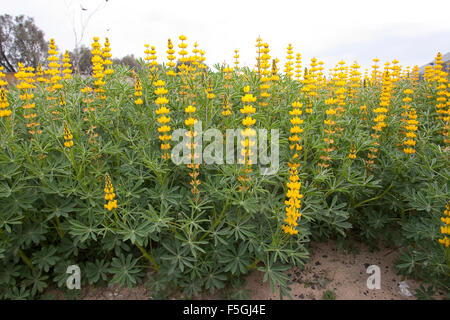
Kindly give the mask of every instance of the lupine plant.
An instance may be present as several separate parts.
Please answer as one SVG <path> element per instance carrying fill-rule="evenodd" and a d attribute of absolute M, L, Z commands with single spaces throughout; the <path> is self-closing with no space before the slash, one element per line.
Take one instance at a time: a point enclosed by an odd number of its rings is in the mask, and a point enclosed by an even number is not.
<path fill-rule="evenodd" d="M 67 266 L 79 265 L 82 276 L 82 286 L 116 284 L 130 287 L 146 283 L 154 298 L 164 299 L 176 291 L 191 297 L 206 292 L 221 292 L 229 298 L 245 298 L 245 277 L 254 270 L 262 271 L 274 291 L 278 285 L 280 297 L 289 296 L 289 279 L 284 272 L 293 266 L 301 267 L 309 259 L 309 242 L 348 237 L 375 246 L 385 243 L 401 250 L 396 267 L 399 273 L 423 279 L 435 287 L 448 291 L 450 286 L 449 193 L 450 180 L 448 75 L 442 69 L 442 58 L 419 79 L 418 68 L 401 69 L 395 61 L 386 63 L 381 72 L 375 58 L 373 70 L 362 78 L 356 61 L 350 68 L 342 61 L 326 75 L 322 63 L 314 57 L 303 71 L 300 53 L 296 53 L 289 43 L 285 73 L 278 72 L 276 59 L 271 60 L 269 45 L 258 38 L 256 68 L 239 67 L 239 50 L 234 50 L 233 66 L 216 64 L 210 69 L 205 64 L 205 52 L 197 47 L 189 55 L 187 38 L 180 35 L 178 44 L 168 40 L 167 63 L 157 64 L 156 48 L 146 45 L 147 58 L 139 61 L 143 68 L 135 71 L 122 66 L 112 66 L 108 38 L 102 48 L 99 38 L 94 38 L 92 49 L 93 75 L 84 77 L 71 73 L 69 56 L 65 54 L 60 65 L 56 44 L 51 40 L 48 66 L 34 68 L 19 66 L 18 85 L 9 85 L 0 79 L 0 298 L 26 299 L 39 297 L 49 287 L 66 288 Z M 242 155 L 243 162 L 197 163 L 201 153 L 197 140 L 202 134 L 195 125 L 201 122 L 203 131 L 215 127 L 225 138 L 227 129 L 239 130 L 246 138 L 233 147 L 234 155 Z M 274 174 L 266 175 L 259 164 L 251 161 L 255 132 L 262 127 L 274 138 L 271 130 L 278 130 L 279 168 Z M 176 129 L 185 129 L 188 151 L 186 164 L 177 164 L 173 161 Z"/>

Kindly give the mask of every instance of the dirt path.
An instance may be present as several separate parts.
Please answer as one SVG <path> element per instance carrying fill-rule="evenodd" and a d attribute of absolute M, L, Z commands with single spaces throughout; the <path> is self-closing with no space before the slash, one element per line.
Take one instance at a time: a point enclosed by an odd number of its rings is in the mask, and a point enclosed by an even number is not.
<path fill-rule="evenodd" d="M 306 264 L 303 272 L 294 267 L 286 273 L 293 283 L 291 287 L 291 296 L 295 299 L 323 299 L 323 294 L 328 290 L 334 293 L 335 299 L 382 300 L 417 299 L 413 296 L 409 297 L 401 292 L 399 283 L 405 281 L 413 295 L 416 289 L 420 286 L 419 282 L 403 278 L 395 273 L 393 266 L 398 253 L 388 248 L 382 248 L 378 251 L 371 251 L 367 246 L 355 244 L 349 252 L 338 248 L 330 241 L 325 243 L 313 244 L 310 263 Z M 253 293 L 252 299 L 279 299 L 278 293 L 272 295 L 269 283 L 262 283 L 262 275 L 259 271 L 249 275 L 248 284 Z M 377 265 L 380 269 L 380 289 L 367 289 L 367 279 L 372 275 L 367 273 L 367 268 L 371 265 Z"/>
<path fill-rule="evenodd" d="M 410 293 L 414 294 L 420 283 L 409 279 L 404 279 L 396 274 L 393 266 L 399 252 L 384 247 L 372 252 L 367 246 L 360 244 L 352 244 L 350 250 L 338 249 L 332 241 L 322 243 L 315 243 L 310 247 L 311 259 L 301 272 L 297 267 L 286 272 L 292 282 L 290 293 L 293 299 L 298 300 L 324 299 L 324 293 L 328 291 L 329 296 L 338 300 L 352 299 L 367 300 L 375 299 L 380 300 L 410 300 L 417 299 L 413 296 L 407 296 L 401 292 L 399 285 L 404 280 L 409 288 Z M 151 298 L 151 293 L 143 286 L 130 289 L 113 286 L 106 288 L 85 288 L 79 298 L 89 300 L 139 300 Z M 255 270 L 247 279 L 247 288 L 251 293 L 251 299 L 267 300 L 272 299 L 279 299 L 278 289 L 275 293 L 271 292 L 269 281 L 263 283 L 263 273 Z M 381 279 L 380 283 L 381 289 L 367 289 L 367 280 L 370 275 L 366 272 L 369 265 L 377 265 L 380 269 Z M 219 299 L 219 296 L 203 296 L 196 299 Z"/>

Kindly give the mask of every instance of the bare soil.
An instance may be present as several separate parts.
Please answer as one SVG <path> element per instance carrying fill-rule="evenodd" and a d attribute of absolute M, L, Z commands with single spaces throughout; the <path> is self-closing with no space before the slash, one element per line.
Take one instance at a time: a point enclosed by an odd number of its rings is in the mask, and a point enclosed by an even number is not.
<path fill-rule="evenodd" d="M 415 296 L 408 296 L 400 290 L 399 283 L 404 282 L 408 285 L 408 290 L 412 295 L 420 286 L 421 282 L 410 279 L 406 279 L 396 274 L 393 266 L 399 252 L 388 248 L 382 247 L 377 250 L 372 250 L 363 244 L 355 243 L 345 249 L 339 248 L 331 241 L 320 243 L 313 243 L 310 248 L 311 258 L 302 270 L 295 268 L 290 269 L 286 273 L 292 282 L 290 294 L 294 300 L 319 300 L 324 299 L 324 293 L 328 291 L 337 300 L 416 300 Z M 144 285 L 131 289 L 119 287 L 116 285 L 105 288 L 84 288 L 77 299 L 90 300 L 146 300 L 151 298 L 151 294 Z M 280 298 L 278 290 L 272 293 L 269 281 L 263 282 L 263 272 L 255 271 L 248 276 L 246 289 L 250 291 L 250 299 L 259 300 L 275 300 Z M 367 280 L 369 276 L 366 269 L 371 265 L 377 265 L 381 271 L 381 289 L 367 289 Z M 218 295 L 205 295 L 195 298 L 204 300 L 221 299 Z M 52 291 L 54 298 L 63 299 L 61 292 Z M 178 295 L 172 299 L 182 299 L 183 296 Z M 442 292 L 436 299 L 443 299 Z"/>

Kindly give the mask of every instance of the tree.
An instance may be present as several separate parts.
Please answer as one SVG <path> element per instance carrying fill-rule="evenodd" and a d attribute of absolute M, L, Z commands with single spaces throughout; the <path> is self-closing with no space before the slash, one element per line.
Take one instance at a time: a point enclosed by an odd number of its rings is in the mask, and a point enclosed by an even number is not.
<path fill-rule="evenodd" d="M 39 63 L 45 64 L 47 55 L 48 47 L 47 41 L 44 38 L 44 32 L 36 26 L 33 18 L 22 15 L 14 17 L 6 14 L 0 16 L 0 66 L 2 66 L 9 72 L 16 72 L 16 67 L 19 62 L 23 62 L 25 66 L 37 67 Z"/>
<path fill-rule="evenodd" d="M 91 52 L 89 48 L 83 45 L 73 50 L 75 51 L 69 53 L 71 61 L 78 61 L 77 65 L 74 64 L 74 71 L 75 73 L 86 74 L 90 74 L 92 71 L 92 61 L 91 63 L 92 56 Z"/>
<path fill-rule="evenodd" d="M 119 58 L 113 59 L 113 63 L 117 65 L 125 65 L 129 67 L 131 69 L 135 69 L 133 70 L 137 71 L 143 68 L 142 67 L 137 61 L 133 54 L 129 55 L 127 55 L 120 59 Z"/>

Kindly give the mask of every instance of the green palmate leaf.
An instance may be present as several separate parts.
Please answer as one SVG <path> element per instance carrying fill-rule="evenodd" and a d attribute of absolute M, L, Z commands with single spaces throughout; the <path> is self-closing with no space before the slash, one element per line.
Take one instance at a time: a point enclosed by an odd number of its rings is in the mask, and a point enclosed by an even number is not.
<path fill-rule="evenodd" d="M 219 262 L 224 264 L 224 271 L 239 275 L 242 274 L 246 274 L 248 271 L 248 267 L 252 264 L 247 250 L 248 246 L 246 243 L 241 243 L 238 248 L 238 249 L 234 246 L 226 247 L 224 251 L 219 258 Z"/>
<path fill-rule="evenodd" d="M 195 279 L 188 281 L 184 284 L 184 288 L 183 292 L 188 298 L 192 298 L 194 296 L 198 296 L 198 295 L 200 292 L 202 287 L 202 283 L 200 279 Z"/>
<path fill-rule="evenodd" d="M 255 213 L 258 212 L 259 208 L 260 201 L 258 198 L 250 197 L 242 200 L 240 199 L 234 199 L 233 201 L 233 205 L 235 205 L 241 207 L 247 212 L 251 213 Z"/>
<path fill-rule="evenodd" d="M 196 210 L 193 208 L 190 212 L 189 214 L 181 213 L 181 214 L 183 218 L 178 220 L 180 224 L 182 229 L 189 230 L 189 233 L 195 233 L 199 231 L 205 232 L 204 231 L 206 230 L 201 225 L 210 220 L 202 218 L 202 216 L 201 211 Z"/>
<path fill-rule="evenodd" d="M 160 186 L 161 185 L 156 185 L 154 190 L 149 190 L 149 197 L 153 199 L 157 199 L 159 200 L 164 204 L 168 206 L 171 205 L 175 207 L 179 207 L 180 203 L 182 197 L 177 190 L 179 189 L 179 186 L 174 186 L 176 187 L 169 188 L 167 184 L 166 185 Z"/>
<path fill-rule="evenodd" d="M 158 300 L 166 300 L 169 294 L 169 281 L 168 279 L 164 277 L 159 276 L 157 277 L 152 277 L 146 282 L 146 286 L 149 290 L 151 293 L 151 299 Z"/>
<path fill-rule="evenodd" d="M 21 266 L 9 263 L 8 263 L 6 264 L 1 264 L 0 275 L 0 284 L 5 285 L 16 286 L 16 277 L 18 277 L 21 273 Z"/>
<path fill-rule="evenodd" d="M 169 227 L 169 223 L 175 219 L 169 216 L 171 212 L 170 207 L 161 206 L 161 208 L 160 212 L 157 212 L 149 203 L 148 207 L 149 209 L 145 211 L 148 214 L 143 217 L 147 219 L 148 219 L 150 223 L 149 226 L 151 227 L 149 230 L 150 233 L 158 233 L 165 229 Z"/>
<path fill-rule="evenodd" d="M 123 242 L 130 240 L 132 244 L 136 243 L 142 246 L 147 238 L 153 233 L 154 229 L 153 223 L 150 221 L 140 221 L 136 220 L 133 222 L 129 222 L 128 224 L 120 223 L 119 221 L 119 226 L 121 227 L 118 232 L 122 237 Z"/>
<path fill-rule="evenodd" d="M 70 233 L 72 236 L 76 236 L 80 237 L 80 241 L 83 242 L 87 240 L 87 239 L 91 239 L 95 241 L 97 240 L 97 236 L 104 230 L 92 224 L 88 226 L 76 220 L 70 218 L 69 222 L 71 227 L 70 229 Z"/>
<path fill-rule="evenodd" d="M 407 251 L 403 250 L 399 258 L 400 259 L 401 263 L 396 264 L 396 269 L 397 269 L 399 273 L 406 274 L 411 274 L 415 269 L 419 262 L 419 260 L 416 253 L 412 251 Z"/>
<path fill-rule="evenodd" d="M 411 190 L 411 194 L 406 195 L 410 199 L 409 201 L 410 203 L 416 210 L 421 211 L 431 212 L 432 208 L 433 208 L 431 199 L 422 192 L 418 191 L 417 193 L 415 190 Z"/>
<path fill-rule="evenodd" d="M 9 196 L 8 203 L 8 212 L 15 212 L 20 215 L 23 211 L 34 211 L 35 207 L 33 206 L 34 202 L 38 199 L 38 194 L 32 188 L 27 190 L 13 193 Z"/>
<path fill-rule="evenodd" d="M 14 300 L 26 300 L 30 298 L 31 298 L 32 293 L 24 287 L 12 287 L 10 291 L 8 293 L 6 297 L 9 299 Z"/>
<path fill-rule="evenodd" d="M 42 224 L 34 223 L 30 223 L 25 226 L 24 227 L 22 232 L 20 241 L 26 246 L 29 246 L 32 242 L 36 245 L 40 243 L 42 241 L 46 239 L 45 235 L 47 231 L 47 228 Z"/>
<path fill-rule="evenodd" d="M 33 265 L 37 266 L 38 269 L 47 272 L 49 271 L 50 267 L 54 266 L 60 258 L 56 255 L 57 250 L 55 246 L 51 246 L 49 247 L 45 247 L 41 248 L 41 250 L 34 253 L 33 253 L 31 261 L 32 261 Z"/>
<path fill-rule="evenodd" d="M 209 236 L 213 239 L 214 239 L 214 246 L 218 246 L 219 244 L 227 246 L 229 244 L 228 243 L 226 239 L 230 237 L 232 233 L 233 232 L 229 229 L 223 227 L 225 222 L 223 221 L 219 223 L 219 224 L 215 229 L 210 232 Z M 209 230 L 213 229 L 212 228 L 211 226 Z"/>
<path fill-rule="evenodd" d="M 84 244 L 80 243 L 77 239 L 72 239 L 70 236 L 66 235 L 61 241 L 59 246 L 57 247 L 58 251 L 58 254 L 64 257 L 65 258 L 74 257 L 78 256 L 79 252 L 80 249 L 84 249 L 86 248 Z"/>
<path fill-rule="evenodd" d="M 42 212 L 48 213 L 47 217 L 47 221 L 52 219 L 56 217 L 69 217 L 69 213 L 77 211 L 76 210 L 76 201 L 75 203 L 72 199 L 62 198 L 64 199 L 53 197 L 49 197 L 48 202 Z"/>
<path fill-rule="evenodd" d="M 440 223 L 433 223 L 433 219 L 426 217 L 417 217 L 416 219 L 412 219 L 406 222 L 401 226 L 404 232 L 404 236 L 408 239 L 413 239 L 418 242 L 418 241 L 431 240 L 436 240 L 441 237 L 440 227 Z"/>
<path fill-rule="evenodd" d="M 238 239 L 245 241 L 249 239 L 253 238 L 254 234 L 255 227 L 250 222 L 250 217 L 248 216 L 244 218 L 239 217 L 234 223 L 234 221 L 230 222 L 227 231 L 230 230 L 230 233 L 234 235 L 235 240 L 240 240 Z"/>
<path fill-rule="evenodd" d="M 435 289 L 433 286 L 428 286 L 426 289 L 423 284 L 421 284 L 419 289 L 416 289 L 416 291 L 415 296 L 416 296 L 418 300 L 436 300 L 432 297 L 436 294 Z"/>
<path fill-rule="evenodd" d="M 4 229 L 6 232 L 10 233 L 12 230 L 12 226 L 22 224 L 23 215 L 15 213 L 13 211 L 6 210 L 1 213 L 0 214 L 0 229 Z"/>
<path fill-rule="evenodd" d="M 246 288 L 246 286 L 247 282 L 243 279 L 237 278 L 232 280 L 232 290 L 228 298 L 232 300 L 248 300 L 250 296 L 251 292 L 250 290 Z"/>
<path fill-rule="evenodd" d="M 134 257 L 130 254 L 125 257 L 122 253 L 118 258 L 113 258 L 110 269 L 109 270 L 113 277 L 110 282 L 110 284 L 118 283 L 122 286 L 126 285 L 130 288 L 137 284 L 141 282 L 142 276 L 142 271 L 137 265 L 138 260 L 133 258 Z"/>
<path fill-rule="evenodd" d="M 130 247 L 128 244 L 121 241 L 121 236 L 114 234 L 110 232 L 106 234 L 104 238 L 102 238 L 102 250 L 109 252 L 110 251 L 114 251 L 115 255 L 119 256 L 121 251 L 128 252 L 130 251 Z"/>
<path fill-rule="evenodd" d="M 26 288 L 29 288 L 31 291 L 31 295 L 35 295 L 38 293 L 42 293 L 45 288 L 47 288 L 48 284 L 47 281 L 49 277 L 46 275 L 44 275 L 39 271 L 35 269 L 30 273 L 27 274 L 23 282 Z"/>
<path fill-rule="evenodd" d="M 291 289 L 289 286 L 289 278 L 284 272 L 290 269 L 290 266 L 286 265 L 275 264 L 273 259 L 268 259 L 264 267 L 259 267 L 258 270 L 264 272 L 264 276 L 263 281 L 266 282 L 269 278 L 270 282 L 270 286 L 273 294 L 275 292 L 275 288 L 279 285 L 280 299 L 286 296 L 291 299 L 292 299 L 289 293 Z"/>
<path fill-rule="evenodd" d="M 182 246 L 185 247 L 189 248 L 190 251 L 192 255 L 196 258 L 198 254 L 203 253 L 205 253 L 205 251 L 202 247 L 202 245 L 206 245 L 208 243 L 207 241 L 195 240 L 194 234 L 189 232 L 185 232 L 176 235 L 176 238 L 182 242 Z"/>
<path fill-rule="evenodd" d="M 162 244 L 164 248 L 169 252 L 161 256 L 161 259 L 166 261 L 170 264 L 172 268 L 178 268 L 182 272 L 186 271 L 184 267 L 193 268 L 193 264 L 196 260 L 194 257 L 190 256 L 190 251 L 188 247 L 182 247 L 180 242 L 176 242 L 168 243 L 163 242 Z"/>
<path fill-rule="evenodd" d="M 215 272 L 210 272 L 206 277 L 205 288 L 210 291 L 211 294 L 214 294 L 215 291 L 219 289 L 223 289 L 225 286 L 225 281 L 227 280 L 227 276 L 223 273 L 217 271 Z"/>
<path fill-rule="evenodd" d="M 89 284 L 93 285 L 94 284 L 98 283 L 100 280 L 105 281 L 107 280 L 109 272 L 109 267 L 110 263 L 104 260 L 100 260 L 96 259 L 95 262 L 96 263 L 88 261 L 86 265 L 86 269 L 85 273 Z"/>
<path fill-rule="evenodd" d="M 12 193 L 12 190 L 6 181 L 0 181 L 0 197 L 8 198 Z"/>

